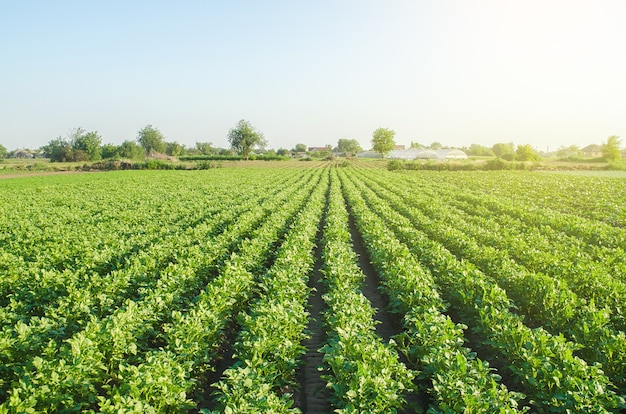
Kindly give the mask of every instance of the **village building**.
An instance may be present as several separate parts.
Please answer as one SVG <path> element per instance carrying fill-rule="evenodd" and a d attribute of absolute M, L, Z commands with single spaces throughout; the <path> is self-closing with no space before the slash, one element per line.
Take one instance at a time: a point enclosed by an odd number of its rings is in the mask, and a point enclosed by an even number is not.
<path fill-rule="evenodd" d="M 596 144 L 592 144 L 585 147 L 581 150 L 583 154 L 584 157 L 594 158 L 601 157 L 602 155 L 602 147 Z"/>

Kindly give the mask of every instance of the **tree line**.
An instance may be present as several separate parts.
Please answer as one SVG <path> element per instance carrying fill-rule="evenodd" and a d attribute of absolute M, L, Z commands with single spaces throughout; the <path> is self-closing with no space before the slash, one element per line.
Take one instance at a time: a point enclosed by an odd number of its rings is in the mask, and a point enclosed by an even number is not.
<path fill-rule="evenodd" d="M 55 162 L 70 162 L 97 161 L 110 158 L 139 159 L 162 156 L 176 157 L 184 155 L 228 156 L 237 154 L 247 160 L 253 151 L 266 152 L 272 155 L 284 156 L 296 153 L 309 153 L 306 144 L 298 143 L 290 150 L 283 148 L 265 151 L 268 144 L 263 134 L 248 121 L 241 119 L 228 133 L 227 138 L 230 145 L 230 149 L 214 147 L 211 142 L 196 142 L 195 147 L 188 147 L 175 141 L 169 143 L 158 128 L 148 125 L 138 131 L 136 140 L 126 140 L 121 145 L 109 144 L 102 144 L 102 136 L 96 131 L 87 131 L 82 128 L 73 129 L 65 138 L 59 136 L 40 149 L 44 156 Z M 459 148 L 470 156 L 493 156 L 510 161 L 537 161 L 542 158 L 530 144 L 517 145 L 510 143 L 497 143 L 490 147 L 477 144 Z M 378 128 L 372 132 L 371 145 L 372 151 L 380 153 L 383 158 L 396 147 L 395 131 L 387 128 Z M 364 150 L 356 139 L 340 138 L 336 147 L 329 145 L 314 150 L 318 156 L 330 156 L 336 152 L 350 157 Z M 607 161 L 615 161 L 622 158 L 621 140 L 616 136 L 611 136 L 601 146 L 602 158 Z M 561 159 L 577 160 L 583 157 L 583 151 L 576 145 L 560 147 L 555 156 Z M 442 144 L 436 141 L 427 146 L 412 141 L 410 147 L 436 150 L 445 148 Z M 4 146 L 0 145 L 0 159 L 10 154 Z"/>
<path fill-rule="evenodd" d="M 109 144 L 102 144 L 102 136 L 96 131 L 88 132 L 81 128 L 77 128 L 71 131 L 67 137 L 59 137 L 52 140 L 46 145 L 41 148 L 45 156 L 54 162 L 65 162 L 98 161 L 102 159 L 116 158 L 133 159 L 141 159 L 159 154 L 176 157 L 185 153 L 199 153 L 207 155 L 213 154 L 216 149 L 209 142 L 197 142 L 195 148 L 187 148 L 175 141 L 169 143 L 159 130 L 151 125 L 147 125 L 138 132 L 136 140 L 125 140 L 121 145 Z"/>
<path fill-rule="evenodd" d="M 540 154 L 529 144 L 521 144 L 516 146 L 513 142 L 507 143 L 497 143 L 490 147 L 477 144 L 472 144 L 468 147 L 460 147 L 468 156 L 484 156 L 495 157 L 510 161 L 537 161 L 541 160 Z M 395 131 L 385 128 L 377 128 L 372 135 L 372 150 L 379 153 L 383 157 L 395 148 Z M 607 141 L 600 146 L 601 150 L 602 158 L 607 161 L 616 161 L 622 159 L 622 151 L 626 151 L 621 149 L 621 139 L 617 136 L 613 136 L 608 137 Z M 583 157 L 583 151 L 576 145 L 567 146 L 563 146 L 556 152 L 556 156 L 561 159 L 577 160 Z M 411 142 L 410 148 L 437 150 L 445 148 L 441 143 L 435 141 L 428 146 L 415 142 Z"/>

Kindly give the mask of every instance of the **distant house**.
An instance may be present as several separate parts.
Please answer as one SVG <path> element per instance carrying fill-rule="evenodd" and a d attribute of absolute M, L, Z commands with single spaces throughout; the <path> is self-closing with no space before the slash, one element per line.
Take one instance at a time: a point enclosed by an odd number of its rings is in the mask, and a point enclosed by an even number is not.
<path fill-rule="evenodd" d="M 398 150 L 404 150 L 406 149 L 405 145 L 395 145 L 395 148 L 393 149 Z"/>
<path fill-rule="evenodd" d="M 388 158 L 393 159 L 402 159 L 406 160 L 423 159 L 434 159 L 438 160 L 459 159 L 467 159 L 468 157 L 464 151 L 456 149 L 444 149 L 438 150 L 418 149 L 413 148 L 409 149 L 393 150 L 388 153 Z"/>
<path fill-rule="evenodd" d="M 17 149 L 19 150 L 14 151 L 12 156 L 14 157 L 12 158 L 23 158 L 30 159 L 34 158 L 34 156 L 30 150 L 21 149 Z"/>
<path fill-rule="evenodd" d="M 582 149 L 583 156 L 592 158 L 601 157 L 602 155 L 602 147 L 599 145 L 595 144 L 591 144 L 583 148 Z"/>
<path fill-rule="evenodd" d="M 329 151 L 331 150 L 327 147 L 325 146 L 323 147 L 308 147 L 308 152 L 320 152 Z"/>

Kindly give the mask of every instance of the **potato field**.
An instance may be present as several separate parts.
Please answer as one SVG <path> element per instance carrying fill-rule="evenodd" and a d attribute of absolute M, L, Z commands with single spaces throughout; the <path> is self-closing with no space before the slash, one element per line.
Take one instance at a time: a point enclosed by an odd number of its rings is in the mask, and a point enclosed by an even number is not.
<path fill-rule="evenodd" d="M 288 163 L 283 167 L 229 167 L 200 171 L 122 171 L 0 179 L 0 413 L 102 412 L 107 413 L 301 413 L 619 413 L 626 408 L 626 179 L 531 172 L 483 172 L 392 171 L 356 161 L 332 164 Z"/>

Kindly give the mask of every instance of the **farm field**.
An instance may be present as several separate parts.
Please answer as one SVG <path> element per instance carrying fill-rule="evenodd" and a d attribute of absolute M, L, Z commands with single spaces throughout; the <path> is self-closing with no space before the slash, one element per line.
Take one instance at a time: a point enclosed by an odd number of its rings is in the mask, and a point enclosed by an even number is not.
<path fill-rule="evenodd" d="M 483 172 L 387 171 L 383 162 L 295 162 L 282 164 L 227 167 L 201 171 L 134 171 L 19 177 L 0 181 L 0 413 L 36 412 L 239 413 L 266 412 L 472 413 L 515 412 L 618 413 L 626 408 L 626 178 L 573 175 L 520 171 Z"/>

